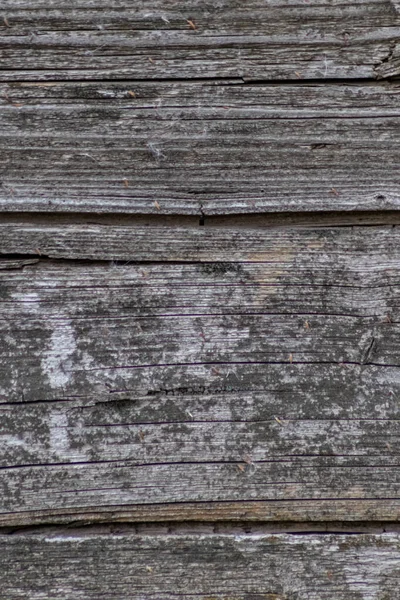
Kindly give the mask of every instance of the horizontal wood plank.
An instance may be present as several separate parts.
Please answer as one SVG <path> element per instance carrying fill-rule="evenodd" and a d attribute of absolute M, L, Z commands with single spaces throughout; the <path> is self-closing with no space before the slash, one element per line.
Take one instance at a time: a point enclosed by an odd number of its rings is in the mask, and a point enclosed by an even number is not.
<path fill-rule="evenodd" d="M 127 272 L 136 272 L 133 263 L 187 263 L 186 267 L 175 265 L 166 265 L 169 274 L 175 273 L 174 277 L 179 277 L 184 269 L 193 274 L 198 269 L 205 274 L 225 277 L 230 271 L 231 277 L 243 268 L 260 269 L 257 263 L 273 263 L 280 267 L 279 276 L 285 273 L 288 281 L 293 277 L 297 278 L 295 267 L 314 269 L 321 274 L 327 262 L 332 262 L 332 269 L 337 269 L 336 257 L 340 263 L 342 284 L 348 283 L 347 277 L 356 277 L 355 273 L 360 270 L 359 277 L 366 276 L 365 287 L 369 285 L 369 278 L 374 272 L 383 273 L 385 277 L 398 267 L 399 254 L 400 230 L 398 226 L 374 226 L 320 227 L 316 226 L 290 227 L 246 226 L 246 220 L 232 227 L 227 224 L 213 225 L 201 227 L 191 224 L 183 226 L 170 225 L 168 220 L 153 225 L 150 220 L 144 224 L 57 223 L 42 223 L 19 222 L 12 216 L 12 222 L 0 222 L 0 265 L 2 269 L 22 268 L 46 258 L 97 261 L 92 265 L 94 278 L 102 271 L 109 272 L 113 268 L 117 271 L 108 275 L 118 277 L 118 270 L 128 266 Z M 149 274 L 146 264 L 142 264 L 138 273 L 142 279 Z M 209 263 L 209 266 L 193 267 L 188 263 Z M 151 268 L 163 272 L 163 266 L 152 265 Z M 51 269 L 64 273 L 53 262 Z M 79 273 L 71 264 L 73 273 Z M 99 265 L 99 260 L 109 264 Z M 86 271 L 92 270 L 88 263 Z M 67 268 L 67 263 L 62 263 L 63 268 Z M 237 267 L 225 263 L 236 263 Z"/>
<path fill-rule="evenodd" d="M 117 532 L 112 536 L 105 534 L 88 534 L 71 531 L 67 533 L 4 536 L 0 538 L 0 566 L 2 573 L 2 593 L 10 600 L 28 597 L 32 600 L 38 600 L 50 595 L 53 600 L 72 597 L 96 600 L 101 597 L 113 596 L 114 600 L 159 598 L 163 600 L 198 598 L 228 600 L 287 600 L 293 598 L 300 600 L 375 600 L 396 597 L 400 580 L 399 564 L 400 558 L 399 536 L 395 533 L 375 535 L 314 535 L 300 536 L 283 534 L 269 535 L 192 535 L 142 536 Z"/>
<path fill-rule="evenodd" d="M 216 83 L 145 83 L 141 82 L 76 84 L 39 83 L 2 85 L 0 93 L 3 103 L 0 112 L 1 165 L 0 209 L 4 211 L 24 211 L 61 212 L 212 215 L 219 214 L 275 212 L 397 210 L 399 206 L 398 158 L 400 110 L 398 85 L 247 85 L 235 80 Z"/>
<path fill-rule="evenodd" d="M 174 503 L 185 504 L 192 519 L 221 513 L 221 503 L 231 503 L 225 514 L 234 519 L 247 512 L 255 519 L 310 517 L 315 520 L 347 512 L 348 517 L 384 519 L 398 514 L 399 365 L 398 336 L 399 230 L 391 227 L 362 228 L 234 230 L 211 228 L 173 230 L 159 228 L 167 237 L 161 251 L 162 264 L 146 242 L 142 248 L 132 229 L 108 226 L 75 226 L 44 230 L 39 228 L 3 225 L 0 248 L 15 257 L 3 259 L 0 274 L 0 327 L 3 343 L 0 349 L 1 457 L 0 481 L 4 491 L 0 508 L 2 523 L 51 521 L 58 514 L 65 520 L 96 513 L 99 520 L 112 511 L 116 520 L 135 515 L 174 516 Z M 178 254 L 167 254 L 173 234 L 187 262 L 176 262 Z M 123 262 L 84 262 L 76 260 L 82 247 L 82 258 L 106 258 L 113 254 Z M 40 242 L 35 258 L 15 258 L 24 254 Z M 66 259 L 70 261 L 44 259 L 41 251 Z M 192 508 L 197 504 L 208 503 L 207 508 Z"/>
<path fill-rule="evenodd" d="M 212 391 L 181 390 L 171 394 L 162 393 L 135 399 L 131 393 L 113 394 L 110 398 L 89 403 L 78 401 L 1 407 L 1 442 L 3 460 L 0 481 L 5 493 L 2 499 L 0 522 L 6 525 L 50 521 L 57 513 L 63 521 L 94 520 L 173 520 L 177 518 L 191 520 L 338 520 L 359 520 L 367 517 L 376 520 L 394 520 L 399 513 L 396 497 L 399 483 L 397 474 L 399 421 L 387 419 L 388 413 L 398 415 L 394 392 L 388 394 L 387 387 L 376 382 L 370 393 L 366 392 L 370 380 L 367 375 L 359 387 L 332 371 L 308 369 L 303 375 L 308 379 L 320 377 L 318 392 L 291 371 L 291 384 L 277 390 L 231 392 L 228 386 Z M 335 391 L 343 389 L 343 398 L 335 403 Z M 316 402 L 325 394 L 324 408 L 319 410 Z M 266 373 L 272 378 L 272 369 Z"/>
<path fill-rule="evenodd" d="M 386 527 L 388 523 L 398 522 L 400 518 L 400 499 L 343 499 L 331 498 L 326 500 L 317 499 L 229 501 L 174 502 L 158 504 L 133 504 L 106 506 L 99 505 L 74 507 L 61 509 L 41 508 L 37 510 L 27 510 L 23 512 L 8 512 L 0 513 L 0 525 L 7 528 L 48 525 L 75 525 L 135 523 L 139 526 L 147 523 L 170 524 L 188 523 L 192 526 L 199 526 L 203 523 L 215 524 L 232 523 L 242 526 L 266 523 L 273 527 L 289 528 L 294 523 L 298 529 L 307 526 L 315 532 L 321 526 L 323 531 L 337 529 L 338 524 L 354 530 L 358 522 L 374 523 Z"/>
<path fill-rule="evenodd" d="M 350 0 L 343 2 L 326 0 L 300 4 L 291 0 L 267 2 L 253 0 L 245 4 L 226 0 L 213 5 L 202 5 L 193 0 L 181 6 L 160 1 L 128 3 L 96 3 L 80 0 L 74 0 L 67 6 L 57 1 L 14 2 L 9 0 L 2 3 L 0 55 L 2 80 L 91 79 L 136 79 L 220 77 L 241 77 L 247 79 L 264 79 L 367 78 L 396 75 L 399 69 L 396 52 L 400 24 L 398 3 L 388 0 Z"/>

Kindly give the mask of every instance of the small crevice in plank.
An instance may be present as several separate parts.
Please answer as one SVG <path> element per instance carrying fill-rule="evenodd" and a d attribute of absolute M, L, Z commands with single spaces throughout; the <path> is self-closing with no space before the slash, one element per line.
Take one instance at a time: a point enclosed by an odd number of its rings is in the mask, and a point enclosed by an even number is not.
<path fill-rule="evenodd" d="M 296 536 L 302 536 L 334 534 L 343 536 L 350 535 L 393 533 L 400 533 L 400 524 L 396 522 L 365 521 L 348 523 L 339 521 L 306 523 L 302 522 L 291 522 L 257 523 L 245 521 L 231 522 L 227 521 L 213 522 L 188 522 L 183 521 L 179 523 L 173 521 L 140 523 L 135 522 L 91 524 L 72 522 L 67 525 L 31 525 L 16 527 L 0 527 L 0 538 L 4 536 L 33 535 L 55 535 L 64 536 L 78 535 L 84 537 L 121 534 L 130 535 L 170 536 L 193 535 L 211 535 L 242 536 L 250 538 L 256 535 L 285 534 Z"/>

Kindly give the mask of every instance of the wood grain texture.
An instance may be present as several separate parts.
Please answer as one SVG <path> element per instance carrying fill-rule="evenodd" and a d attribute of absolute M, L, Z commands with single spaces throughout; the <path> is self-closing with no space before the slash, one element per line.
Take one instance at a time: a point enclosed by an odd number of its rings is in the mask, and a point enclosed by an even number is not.
<path fill-rule="evenodd" d="M 46 83 L 3 84 L 0 93 L 3 103 L 0 110 L 0 210 L 5 211 L 24 211 L 61 212 L 212 215 L 217 214 L 276 212 L 398 210 L 400 201 L 397 165 L 399 161 L 399 86 L 395 85 L 249 85 L 233 80 L 206 83 L 146 82 L 66 84 Z"/>
<path fill-rule="evenodd" d="M 158 504 L 132 504 L 107 506 L 97 505 L 59 509 L 43 508 L 18 512 L 0 513 L 0 526 L 10 528 L 50 525 L 57 526 L 65 525 L 122 524 L 133 524 L 145 526 L 150 523 L 172 526 L 182 523 L 192 526 L 201 526 L 205 523 L 221 528 L 224 524 L 237 524 L 246 530 L 252 525 L 266 524 L 286 530 L 294 526 L 298 529 L 305 528 L 309 531 L 338 531 L 346 525 L 352 534 L 358 531 L 360 522 L 367 523 L 369 527 L 380 525 L 386 528 L 388 523 L 398 523 L 400 519 L 400 499 L 343 499 L 332 498 L 324 500 L 311 499 L 248 501 L 228 501 L 174 502 Z"/>
<path fill-rule="evenodd" d="M 102 271 L 109 272 L 113 267 L 117 271 L 109 276 L 118 276 L 118 269 L 129 266 L 128 272 L 139 267 L 131 263 L 143 263 L 139 275 L 146 280 L 147 263 L 188 263 L 186 267 L 166 265 L 169 272 L 181 273 L 180 269 L 186 269 L 193 274 L 193 269 L 199 268 L 203 274 L 225 277 L 230 272 L 232 277 L 242 269 L 262 268 L 257 263 L 273 263 L 280 269 L 279 276 L 286 272 L 287 278 L 296 277 L 295 268 L 309 268 L 307 277 L 311 276 L 310 269 L 320 274 L 326 267 L 326 263 L 332 263 L 332 269 L 337 269 L 336 257 L 340 262 L 340 268 L 347 266 L 341 277 L 356 277 L 355 273 L 360 270 L 358 277 L 367 277 L 365 287 L 369 285 L 369 278 L 376 271 L 386 276 L 398 267 L 400 232 L 398 225 L 380 226 L 314 227 L 309 225 L 301 227 L 279 226 L 272 227 L 264 226 L 260 217 L 260 227 L 242 225 L 231 227 L 227 225 L 211 226 L 174 226 L 167 222 L 152 226 L 151 219 L 145 224 L 53 223 L 8 222 L 0 223 L 0 265 L 3 269 L 20 268 L 44 258 L 96 261 L 93 265 L 94 276 Z M 189 263 L 209 263 L 208 267 L 189 267 Z M 152 265 L 152 269 L 163 271 L 162 265 Z M 372 268 L 368 272 L 368 259 Z M 98 265 L 99 260 L 108 263 Z M 54 271 L 59 268 L 52 263 Z M 226 264 L 233 262 L 238 266 Z"/>
<path fill-rule="evenodd" d="M 163 600 L 199 598 L 205 600 L 349 600 L 390 600 L 396 597 L 400 581 L 400 547 L 398 534 L 364 535 L 310 535 L 306 536 L 286 535 L 264 535 L 142 536 L 119 533 L 90 535 L 71 531 L 67 534 L 1 536 L 0 566 L 2 573 L 2 592 L 8 600 L 27 598 L 39 600 L 50 595 L 52 599 L 80 598 L 84 600 L 96 600 L 101 597 L 111 597 L 117 600 L 145 600 L 156 597 Z"/>
<path fill-rule="evenodd" d="M 400 263 L 398 228 L 279 229 L 230 231 L 222 228 L 174 231 L 159 228 L 167 236 L 160 256 L 173 262 L 156 263 L 157 251 L 141 244 L 131 229 L 111 226 L 65 227 L 62 236 L 41 228 L 2 226 L 2 252 L 21 256 L 38 242 L 43 252 L 75 260 L 33 259 L 2 259 L 13 268 L 0 270 L 1 387 L 2 523 L 52 520 L 58 512 L 62 520 L 86 518 L 97 511 L 98 521 L 113 512 L 111 520 L 135 515 L 174 516 L 173 503 L 186 504 L 186 515 L 196 503 L 209 503 L 207 508 L 194 509 L 192 519 L 212 513 L 212 503 L 216 501 L 216 514 L 223 514 L 222 502 L 231 503 L 224 514 L 233 519 L 247 511 L 254 518 L 292 520 L 302 513 L 315 520 L 347 512 L 348 517 L 382 519 L 398 514 L 399 489 L 398 464 L 399 417 L 398 278 Z M 83 258 L 106 258 L 111 252 L 124 262 L 83 262 L 76 259 L 79 248 L 85 248 Z M 195 262 L 176 262 L 177 254 L 172 251 L 171 234 L 187 261 L 196 252 Z M 199 263 L 208 256 L 220 261 Z M 238 262 L 235 248 L 240 249 L 242 260 Z"/>
<path fill-rule="evenodd" d="M 229 385 L 207 389 L 183 389 L 137 398 L 131 393 L 114 393 L 107 398 L 2 406 L 0 411 L 2 424 L 0 441 L 3 460 L 0 480 L 3 491 L 0 523 L 4 525 L 50 522 L 57 516 L 60 521 L 199 520 L 310 521 L 333 520 L 395 520 L 399 516 L 397 453 L 399 426 L 396 396 L 398 385 L 379 384 L 379 378 L 368 373 L 355 386 L 353 370 L 346 378 L 332 369 L 280 369 L 280 377 L 290 382 L 277 389 L 231 391 Z M 271 380 L 277 369 L 269 368 L 264 373 Z M 318 389 L 311 383 L 305 384 L 313 377 L 319 381 Z M 338 388 L 342 390 L 341 400 L 336 397 Z M 252 369 L 253 378 L 261 374 Z"/>
<path fill-rule="evenodd" d="M 232 82 L 185 84 L 174 83 L 78 84 L 24 84 L 2 85 L 3 105 L 0 111 L 1 166 L 0 209 L 6 211 L 84 212 L 101 213 L 193 214 L 202 215 L 272 211 L 397 210 L 400 202 L 397 166 L 399 158 L 399 87 L 392 85 L 276 86 L 248 85 Z"/>
<path fill-rule="evenodd" d="M 58 1 L 16 2 L 12 0 L 2 3 L 2 35 L 0 43 L 1 80 L 92 79 L 144 79 L 165 78 L 240 77 L 247 79 L 262 79 L 369 78 L 397 74 L 398 67 L 394 53 L 399 35 L 399 4 L 397 0 L 355 0 L 343 2 L 326 0 L 311 3 L 275 0 L 267 4 L 261 0 L 242 2 L 223 0 L 216 3 L 200 3 L 194 0 L 181 4 L 161 1 L 128 3 L 107 1 L 96 3 L 80 0 L 73 0 L 66 6 Z"/>

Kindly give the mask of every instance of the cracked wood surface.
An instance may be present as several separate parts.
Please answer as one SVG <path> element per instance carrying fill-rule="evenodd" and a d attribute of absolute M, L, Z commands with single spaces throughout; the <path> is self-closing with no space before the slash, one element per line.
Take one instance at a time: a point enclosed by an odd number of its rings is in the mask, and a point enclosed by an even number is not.
<path fill-rule="evenodd" d="M 81 598 L 88 600 L 96 600 L 101 597 L 111 597 L 117 600 L 145 600 L 156 597 L 162 600 L 198 598 L 204 600 L 353 600 L 391 600 L 396 598 L 400 582 L 400 548 L 399 535 L 394 533 L 375 535 L 216 535 L 136 535 L 117 531 L 112 534 L 77 532 L 0 536 L 0 568 L 2 572 L 2 594 L 9 600 L 16 600 L 28 597 L 32 600 L 41 600 L 47 590 L 51 590 L 51 599 Z"/>
<path fill-rule="evenodd" d="M 1 108 L 0 113 L 1 164 L 0 209 L 4 211 L 80 212 L 93 213 L 180 214 L 203 215 L 272 212 L 396 210 L 399 206 L 399 183 L 398 178 L 400 105 L 398 84 L 323 84 L 289 85 L 244 84 L 241 80 L 213 82 L 183 82 L 17 83 L 0 85 Z"/>
<path fill-rule="evenodd" d="M 1 383 L 1 447 L 2 523 L 47 522 L 59 515 L 62 520 L 83 519 L 92 513 L 99 521 L 112 512 L 111 520 L 126 520 L 128 515 L 157 520 L 162 513 L 176 519 L 173 503 L 186 504 L 185 514 L 196 504 L 208 503 L 190 518 L 219 514 L 227 502 L 225 518 L 236 519 L 245 511 L 253 518 L 298 520 L 321 520 L 321 514 L 380 520 L 398 514 L 398 454 L 399 424 L 398 278 L 400 266 L 399 230 L 392 227 L 317 229 L 268 229 L 233 231 L 222 228 L 177 229 L 159 228 L 167 237 L 161 251 L 162 263 L 157 263 L 157 248 L 142 247 L 133 229 L 114 226 L 64 226 L 60 237 L 55 228 L 2 225 L 1 250 L 15 258 L 4 258 L 0 275 Z M 83 262 L 76 259 L 77 247 L 85 248 L 87 258 L 119 257 L 123 262 Z M 15 259 L 40 243 L 40 251 L 63 261 L 37 256 Z M 187 262 L 178 262 L 171 235 Z M 240 248 L 241 262 L 235 254 L 235 247 Z"/>
<path fill-rule="evenodd" d="M 398 268 L 400 236 L 399 225 L 377 226 L 301 226 L 279 225 L 274 227 L 247 225 L 245 220 L 232 227 L 226 224 L 214 226 L 211 221 L 210 226 L 176 225 L 167 221 L 156 226 L 149 221 L 144 224 L 134 222 L 130 225 L 91 223 L 23 223 L 17 222 L 0 223 L 0 265 L 2 269 L 18 269 L 46 258 L 96 261 L 86 265 L 88 272 L 93 267 L 95 273 L 132 266 L 147 280 L 147 263 L 152 263 L 151 268 L 163 272 L 163 266 L 153 263 L 164 263 L 169 273 L 180 273 L 179 269 L 187 269 L 192 275 L 197 267 L 203 275 L 233 276 L 245 269 L 272 269 L 277 268 L 276 276 L 286 275 L 288 279 L 301 277 L 295 270 L 298 266 L 302 270 L 301 276 L 310 278 L 315 270 L 315 276 L 321 275 L 329 262 L 332 269 L 336 269 L 336 281 L 332 273 L 327 274 L 338 287 L 346 287 L 351 276 L 353 283 L 358 276 L 361 289 L 368 286 L 375 271 L 387 278 Z M 192 266 L 172 265 L 167 263 L 192 263 Z M 57 263 L 53 262 L 53 269 L 57 270 Z M 67 268 L 68 263 L 61 263 L 62 267 Z M 258 263 L 268 263 L 264 268 Z M 194 263 L 210 263 L 199 266 Z M 70 266 L 74 273 L 73 262 Z M 101 261 L 108 264 L 97 264 Z"/>
<path fill-rule="evenodd" d="M 180 3 L 160 0 L 135 2 L 133 6 L 126 2 L 72 0 L 67 6 L 58 0 L 37 0 L 33 1 L 3 0 L 2 5 L 0 52 L 1 69 L 0 77 L 3 81 L 65 79 L 133 79 L 223 77 L 241 77 L 248 80 L 363 78 L 387 77 L 398 73 L 397 46 L 400 28 L 399 0 L 360 0 L 344 1 L 321 0 L 312 3 L 284 0 L 239 2 L 232 0 L 200 3 L 196 0 Z"/>
<path fill-rule="evenodd" d="M 391 600 L 397 597 L 400 577 L 399 496 L 400 384 L 399 314 L 400 234 L 397 227 L 333 227 L 341 223 L 399 223 L 399 84 L 392 78 L 400 74 L 400 2 L 396 0 L 264 0 L 201 2 L 98 0 L 3 0 L 0 15 L 0 546 L 1 598 L 13 599 L 73 598 L 247 600 Z M 299 228 L 315 219 L 331 228 Z"/>

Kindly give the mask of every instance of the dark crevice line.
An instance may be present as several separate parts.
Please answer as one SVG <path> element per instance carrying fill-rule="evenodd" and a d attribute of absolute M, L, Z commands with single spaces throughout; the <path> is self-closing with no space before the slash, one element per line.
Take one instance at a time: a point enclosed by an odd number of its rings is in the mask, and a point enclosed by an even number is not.
<path fill-rule="evenodd" d="M 82 321 L 86 323 L 100 321 L 118 325 L 120 321 L 156 320 L 157 319 L 180 319 L 185 320 L 200 317 L 218 320 L 220 318 L 241 317 L 245 318 L 254 316 L 265 317 L 267 321 L 269 317 L 280 317 L 283 321 L 289 317 L 298 317 L 343 318 L 351 320 L 360 320 L 367 321 L 372 325 L 398 325 L 399 321 L 392 320 L 388 321 L 383 320 L 377 314 L 346 314 L 326 312 L 322 313 L 310 312 L 272 312 L 232 312 L 210 313 L 209 312 L 161 314 L 155 313 L 122 315 L 114 316 L 106 313 L 102 316 L 93 317 L 89 315 L 79 316 L 52 317 L 46 316 L 46 323 L 78 323 Z M 39 320 L 37 316 L 28 318 L 24 315 L 24 323 L 35 323 Z M 215 341 L 211 335 L 210 339 L 203 339 L 203 344 L 212 343 Z M 0 322 L 9 323 L 10 317 L 0 318 Z M 264 337 L 264 332 L 254 336 L 255 340 Z M 151 337 L 155 334 L 151 332 L 140 337 Z M 17 301 L 9 301 L 5 304 L 17 305 Z M 307 337 L 307 331 L 304 331 L 304 337 Z M 0 300 L 0 305 L 4 305 L 5 303 Z M 39 305 L 36 302 L 31 304 Z M 371 292 L 375 289 L 371 287 Z M 54 305 L 59 306 L 59 302 Z M 366 364 L 366 361 L 361 364 Z"/>
<path fill-rule="evenodd" d="M 190 84 L 207 83 L 227 85 L 257 86 L 279 86 L 290 85 L 298 87 L 321 85 L 325 87 L 329 85 L 358 85 L 382 87 L 389 84 L 393 81 L 397 81 L 397 77 L 381 78 L 376 77 L 346 78 L 324 78 L 318 77 L 301 80 L 297 78 L 273 79 L 262 79 L 236 75 L 208 77 L 201 76 L 187 77 L 156 77 L 152 78 L 146 77 L 118 76 L 114 77 L 110 76 L 102 78 L 91 78 L 71 79 L 53 77 L 58 73 L 95 73 L 100 68 L 68 68 L 64 67 L 57 69 L 26 68 L 22 69 L 6 68 L 2 67 L 0 71 L 0 82 L 3 73 L 33 73 L 54 75 L 45 79 L 46 83 L 72 84 L 79 83 L 99 83 L 110 84 L 119 82 L 126 83 L 177 83 Z M 5 78 L 4 83 L 10 84 L 23 83 L 31 83 L 35 80 L 22 78 L 10 80 Z M 101 68 L 101 70 L 109 72 L 113 69 Z"/>
<path fill-rule="evenodd" d="M 75 533 L 76 537 L 107 536 L 123 535 L 152 536 L 170 538 L 176 536 L 211 536 L 221 538 L 227 538 L 238 536 L 252 540 L 253 536 L 282 534 L 292 536 L 325 536 L 329 535 L 344 536 L 386 533 L 400 533 L 400 528 L 397 521 L 354 521 L 350 522 L 338 521 L 324 521 L 316 522 L 290 521 L 258 522 L 242 520 L 236 521 L 223 520 L 219 521 L 196 521 L 192 522 L 184 520 L 180 523 L 166 520 L 162 521 L 136 522 L 134 520 L 121 522 L 103 521 L 96 523 L 75 522 L 55 524 L 40 524 L 16 526 L 0 526 L 0 536 L 21 535 L 28 535 L 59 536 L 64 534 L 68 540 Z"/>
<path fill-rule="evenodd" d="M 277 360 L 275 361 L 209 361 L 170 363 L 160 363 L 136 365 L 107 366 L 90 369 L 76 369 L 73 373 L 86 372 L 106 371 L 113 370 L 128 369 L 135 370 L 153 368 L 179 367 L 214 366 L 226 366 L 241 365 L 245 366 L 262 365 L 283 365 L 288 366 L 309 365 L 336 366 L 340 367 L 353 366 L 360 367 L 373 366 L 383 368 L 400 368 L 400 364 L 382 363 L 367 362 L 365 364 L 360 361 L 340 361 L 327 360 L 315 361 Z M 224 373 L 214 375 L 224 375 Z"/>
<path fill-rule="evenodd" d="M 87 212 L 70 212 L 12 211 L 0 212 L 0 226 L 30 226 L 33 233 L 36 226 L 81 225 L 89 225 L 109 227 L 120 227 L 133 226 L 154 228 L 176 227 L 188 230 L 197 230 L 199 225 L 211 228 L 216 226 L 220 230 L 234 228 L 240 231 L 250 228 L 258 232 L 275 228 L 281 229 L 328 228 L 340 229 L 356 227 L 387 227 L 400 225 L 400 210 L 328 211 L 270 212 L 266 211 L 222 214 L 206 214 L 203 201 L 199 199 L 199 206 L 198 213 L 190 215 L 177 213 L 173 214 L 159 215 L 141 213 L 133 214 L 123 212 L 98 214 Z M 24 255 L 10 253 L 10 257 L 16 256 L 32 258 L 32 254 Z M 373 222 L 363 222 L 369 220 Z"/>
<path fill-rule="evenodd" d="M 275 417 L 268 419 L 225 419 L 221 418 L 217 419 L 209 419 L 189 418 L 187 420 L 179 419 L 181 420 L 159 421 L 155 420 L 151 421 L 143 421 L 123 423 L 103 423 L 85 424 L 81 425 L 82 429 L 120 427 L 164 426 L 175 425 L 193 425 L 205 424 L 216 425 L 228 423 L 229 424 L 272 424 L 275 426 L 277 422 Z M 358 418 L 352 417 L 348 418 L 332 416 L 324 416 L 309 418 L 303 417 L 299 418 L 282 415 L 282 410 L 279 410 L 275 413 L 280 415 L 284 427 L 287 424 L 301 424 L 306 423 L 310 424 L 333 423 L 337 424 L 352 423 L 372 424 L 378 422 L 387 425 L 392 423 L 399 424 L 400 418 Z M 80 412 L 89 409 L 95 409 L 101 406 L 113 409 L 113 401 L 96 403 L 92 405 L 71 407 L 67 412 Z M 320 454 L 311 455 L 296 455 L 292 454 L 289 456 L 321 456 Z M 325 454 L 323 456 L 340 456 L 337 454 Z M 131 400 L 123 400 L 125 405 L 129 404 Z M 74 427 L 74 424 L 65 426 L 65 428 Z M 132 408 L 136 405 L 133 400 Z M 353 455 L 351 456 L 362 456 L 364 455 Z M 115 403 L 122 402 L 117 400 Z M 5 405 L 0 405 L 0 408 Z"/>
<path fill-rule="evenodd" d="M 397 521 L 344 522 L 336 521 L 308 522 L 296 521 L 291 522 L 277 521 L 271 523 L 248 521 L 183 521 L 179 523 L 172 521 L 152 521 L 146 522 L 134 521 L 87 523 L 79 521 L 67 523 L 63 523 L 60 518 L 60 524 L 40 524 L 16 526 L 0 526 L 0 537 L 40 535 L 51 537 L 55 535 L 60 536 L 65 535 L 67 543 L 75 533 L 77 538 L 88 538 L 100 535 L 109 537 L 134 535 L 138 537 L 155 536 L 159 539 L 165 538 L 189 536 L 193 538 L 208 536 L 218 538 L 234 538 L 239 535 L 241 540 L 248 538 L 250 542 L 255 536 L 284 535 L 298 537 L 334 535 L 340 537 L 359 535 L 374 535 L 386 533 L 400 533 Z M 184 597 L 191 596 L 202 596 L 202 594 L 185 593 Z M 175 594 L 180 597 L 183 595 Z"/>
<path fill-rule="evenodd" d="M 83 466 L 89 468 L 99 465 L 107 465 L 112 464 L 117 465 L 119 469 L 136 468 L 143 469 L 165 467 L 209 466 L 213 467 L 236 466 L 246 461 L 239 455 L 237 459 L 203 460 L 176 460 L 152 462 L 137 461 L 133 458 L 123 458 L 104 460 L 96 460 L 57 462 L 33 463 L 0 466 L 0 471 L 13 471 L 23 469 L 57 469 L 61 467 L 67 467 L 74 468 Z M 331 469 L 335 470 L 360 468 L 365 469 L 397 469 L 400 464 L 391 463 L 387 464 L 383 463 L 372 464 L 364 463 L 360 465 L 356 462 L 348 464 L 313 464 L 317 461 L 325 462 L 343 458 L 350 461 L 359 458 L 380 458 L 380 455 L 351 454 L 284 454 L 266 459 L 256 460 L 246 464 L 250 466 L 282 464 L 307 470 Z M 264 487 L 278 486 L 290 484 L 309 483 L 308 482 L 292 480 L 288 481 L 277 481 L 259 482 L 258 485 Z M 301 464 L 302 459 L 313 459 L 310 464 Z M 394 459 L 400 456 L 392 453 L 389 458 Z M 70 491 L 76 493 L 84 491 L 75 489 Z M 91 488 L 92 492 L 104 488 Z M 150 482 L 146 487 L 153 488 Z M 67 492 L 70 490 L 62 490 Z"/>
<path fill-rule="evenodd" d="M 0 402 L 0 415 L 2 409 L 8 406 L 13 406 L 38 405 L 45 404 L 45 405 L 57 403 L 66 403 L 68 404 L 73 402 L 80 398 L 79 396 L 68 396 L 64 398 L 56 398 L 33 400 L 27 400 L 23 398 L 19 401 L 12 401 Z M 84 407 L 89 408 L 90 406 L 94 406 L 94 404 L 89 404 Z M 71 411 L 76 407 L 71 407 Z M 87 396 L 82 396 L 83 399 Z M 100 405 L 100 402 L 95 403 Z M 104 404 L 108 404 L 105 401 Z M 117 402 L 117 400 L 114 401 Z"/>
<path fill-rule="evenodd" d="M 277 121 L 281 124 L 285 122 L 322 121 L 332 120 L 341 122 L 347 120 L 370 121 L 375 120 L 400 119 L 400 111 L 391 113 L 371 114 L 362 114 L 363 109 L 359 108 L 359 114 L 340 115 L 336 114 L 326 114 L 322 108 L 320 114 L 301 114 L 301 108 L 295 116 L 286 113 L 284 117 L 277 110 L 275 114 L 260 116 L 248 115 L 242 116 L 226 114 L 223 118 L 215 115 L 209 116 L 200 114 L 196 117 L 185 116 L 179 118 L 179 123 L 199 123 L 203 122 L 222 123 L 233 121 L 237 123 L 250 122 L 259 123 Z M 43 109 L 49 108 L 54 109 L 68 109 L 73 108 L 75 112 L 74 117 L 77 122 L 81 117 L 84 124 L 87 118 L 86 114 L 79 114 L 79 109 L 84 111 L 103 107 L 105 103 L 100 102 L 87 104 L 70 102 L 66 103 L 40 104 L 40 98 L 37 99 L 38 104 L 31 103 L 32 98 L 29 98 L 29 103 L 24 104 L 24 109 L 41 109 L 44 117 Z M 301 148 L 306 147 L 320 151 L 334 149 L 343 145 L 342 140 L 321 142 L 321 147 L 311 142 L 297 142 L 296 146 Z M 256 107 L 240 106 L 233 106 L 225 107 L 213 105 L 205 108 L 205 110 L 224 110 L 227 114 L 230 110 L 237 111 L 258 111 Z M 154 106 L 117 106 L 115 110 L 140 112 L 141 111 L 154 111 Z M 34 139 L 32 135 L 27 139 L 26 131 L 16 134 L 4 133 L 0 138 L 11 139 L 16 142 L 20 140 Z M 163 105 L 162 110 L 179 112 L 183 110 L 199 110 L 194 106 L 172 106 Z M 93 139 L 97 141 L 105 137 L 99 133 L 98 137 L 82 135 L 81 139 L 86 140 Z M 362 144 L 364 148 L 377 147 L 377 141 L 368 141 Z M 71 139 L 75 140 L 79 139 L 78 134 L 64 135 L 63 140 Z M 0 104 L 0 108 L 8 108 L 14 112 L 14 107 L 7 104 Z M 85 147 L 85 150 L 92 151 L 98 150 L 98 146 Z M 127 134 L 118 138 L 123 140 L 132 138 Z M 218 135 L 213 136 L 209 135 L 207 139 L 218 139 Z M 37 146 L 41 150 L 54 149 L 41 146 Z M 19 144 L 9 149 L 22 149 Z M 27 150 L 35 150 L 37 147 L 31 147 Z M 247 136 L 243 135 L 243 140 L 248 140 Z M 287 146 L 287 141 L 283 141 L 283 146 Z M 113 148 L 114 152 L 123 148 Z M 258 137 L 256 141 L 264 140 Z M 235 138 L 240 139 L 239 133 Z M 43 139 L 38 135 L 37 140 Z M 191 192 L 195 194 L 204 192 Z M 388 145 L 387 141 L 382 143 Z M 291 108 L 286 110 L 290 112 Z"/>

